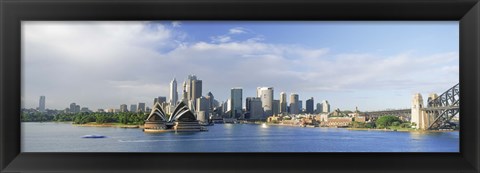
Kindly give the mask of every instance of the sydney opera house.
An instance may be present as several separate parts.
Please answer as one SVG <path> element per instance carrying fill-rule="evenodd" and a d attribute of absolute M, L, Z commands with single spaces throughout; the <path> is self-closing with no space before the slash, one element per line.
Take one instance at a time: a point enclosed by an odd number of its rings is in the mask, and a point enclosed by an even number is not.
<path fill-rule="evenodd" d="M 179 132 L 185 132 L 204 131 L 207 129 L 200 125 L 200 124 L 193 112 L 189 109 L 185 103 L 181 102 L 176 106 L 174 110 L 170 116 L 167 115 L 160 104 L 156 102 L 149 116 L 145 121 L 144 128 L 144 132 L 166 132 L 170 131 Z"/>

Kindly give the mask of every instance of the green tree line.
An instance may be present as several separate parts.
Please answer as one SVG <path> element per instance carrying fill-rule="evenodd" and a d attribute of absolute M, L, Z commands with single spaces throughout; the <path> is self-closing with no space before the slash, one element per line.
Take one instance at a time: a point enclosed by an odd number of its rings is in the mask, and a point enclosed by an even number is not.
<path fill-rule="evenodd" d="M 62 113 L 54 115 L 49 115 L 39 112 L 34 113 L 22 113 L 21 120 L 23 122 L 40 122 L 55 121 L 60 122 L 71 121 L 75 124 L 84 124 L 92 122 L 101 123 L 119 123 L 124 124 L 139 125 L 144 124 L 144 121 L 147 117 L 147 115 L 140 113 L 123 112 L 121 113 L 102 113 L 98 112 L 90 113 L 86 112 L 73 114 L 69 113 Z"/>

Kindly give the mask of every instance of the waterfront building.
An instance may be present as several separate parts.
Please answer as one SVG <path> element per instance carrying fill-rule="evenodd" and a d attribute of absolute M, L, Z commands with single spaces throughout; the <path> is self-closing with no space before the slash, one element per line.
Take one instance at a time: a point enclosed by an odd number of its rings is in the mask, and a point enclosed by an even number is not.
<path fill-rule="evenodd" d="M 121 104 L 120 107 L 120 112 L 128 112 L 127 105 L 125 104 Z"/>
<path fill-rule="evenodd" d="M 145 121 L 144 128 L 144 132 L 164 132 L 169 130 L 177 132 L 188 131 L 188 132 L 195 131 L 201 131 L 202 128 L 193 113 L 184 102 L 180 102 L 174 109 L 172 115 L 168 119 L 163 109 L 160 104 L 156 103 L 153 108 L 149 115 Z"/>
<path fill-rule="evenodd" d="M 255 97 L 247 97 L 246 100 L 246 107 L 247 107 L 246 111 L 250 113 L 249 119 L 263 119 L 264 117 L 264 110 L 262 106 L 261 98 Z"/>
<path fill-rule="evenodd" d="M 280 110 L 280 100 L 273 100 L 272 105 L 272 114 L 275 115 L 279 114 Z"/>
<path fill-rule="evenodd" d="M 130 112 L 137 112 L 137 105 L 133 104 L 131 104 L 130 107 Z"/>
<path fill-rule="evenodd" d="M 322 112 L 327 113 L 331 112 L 330 111 L 330 105 L 328 101 L 327 100 L 323 100 L 322 105 Z"/>
<path fill-rule="evenodd" d="M 311 98 L 306 100 L 306 113 L 313 114 L 314 112 L 314 99 L 312 96 Z"/>
<path fill-rule="evenodd" d="M 232 88 L 231 91 L 230 103 L 231 113 L 230 117 L 232 118 L 236 118 L 241 116 L 242 114 L 242 107 L 243 109 L 242 102 L 242 92 L 243 92 L 242 88 L 238 88 L 238 87 L 236 88 Z"/>
<path fill-rule="evenodd" d="M 289 105 L 290 110 L 290 114 L 298 114 L 299 112 L 299 95 L 295 93 L 291 93 L 290 98 L 290 107 Z"/>
<path fill-rule="evenodd" d="M 170 83 L 170 91 L 169 95 L 170 99 L 169 101 L 170 105 L 175 106 L 178 100 L 177 83 L 176 79 L 174 78 Z"/>
<path fill-rule="evenodd" d="M 138 107 L 137 112 L 146 112 L 145 105 L 145 103 L 138 103 Z"/>
<path fill-rule="evenodd" d="M 274 91 L 273 87 L 258 87 L 257 90 L 257 97 L 261 98 L 262 102 L 262 106 L 264 110 L 265 115 L 268 116 L 269 116 L 273 114 L 272 104 L 273 100 L 273 95 Z"/>
<path fill-rule="evenodd" d="M 39 110 L 38 108 L 39 112 L 45 112 L 45 96 L 40 96 L 39 103 Z"/>
<path fill-rule="evenodd" d="M 287 96 L 285 92 L 281 92 L 280 95 L 280 113 L 286 113 L 288 111 L 287 108 Z"/>
<path fill-rule="evenodd" d="M 210 112 L 209 110 L 210 108 L 208 100 L 207 101 L 206 97 L 201 96 L 200 98 L 197 98 L 196 104 L 197 120 L 201 122 L 207 123 Z"/>

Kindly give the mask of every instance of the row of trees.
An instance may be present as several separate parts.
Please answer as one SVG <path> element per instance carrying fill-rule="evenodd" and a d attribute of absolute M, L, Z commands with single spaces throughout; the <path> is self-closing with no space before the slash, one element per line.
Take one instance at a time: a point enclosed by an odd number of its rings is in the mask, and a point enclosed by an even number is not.
<path fill-rule="evenodd" d="M 21 121 L 26 122 L 40 122 L 55 121 L 60 122 L 71 121 L 76 124 L 83 124 L 92 122 L 101 123 L 116 123 L 136 125 L 144 124 L 144 120 L 148 117 L 143 113 L 133 113 L 129 112 L 119 113 L 97 113 L 99 112 L 91 113 L 85 112 L 81 113 L 71 114 L 62 113 L 54 115 L 50 115 L 43 113 L 37 112 L 35 113 L 22 113 Z"/>

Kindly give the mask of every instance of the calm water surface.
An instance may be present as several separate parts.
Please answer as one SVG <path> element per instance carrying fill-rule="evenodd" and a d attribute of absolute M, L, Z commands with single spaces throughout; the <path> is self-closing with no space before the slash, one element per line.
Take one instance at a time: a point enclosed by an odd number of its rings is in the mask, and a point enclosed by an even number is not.
<path fill-rule="evenodd" d="M 209 131 L 205 132 L 185 133 L 170 133 L 148 134 L 139 129 L 114 128 L 110 127 L 83 127 L 75 126 L 69 123 L 50 123 L 22 123 L 22 152 L 459 152 L 459 132 L 395 132 L 373 131 L 359 131 L 331 128 L 306 128 L 282 126 L 266 126 L 247 124 L 217 124 L 208 127 Z M 90 134 L 104 135 L 108 138 L 94 139 L 82 138 L 82 136 Z"/>

